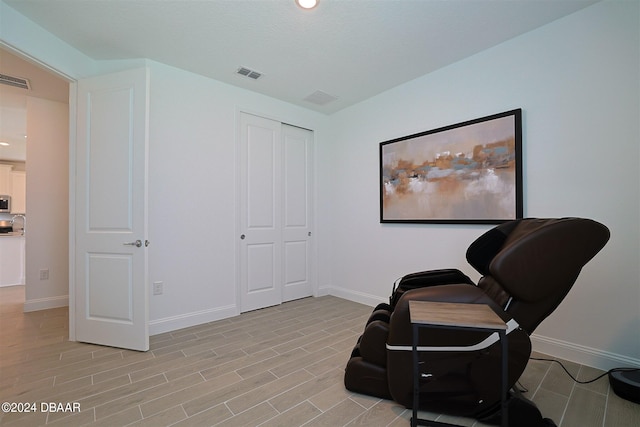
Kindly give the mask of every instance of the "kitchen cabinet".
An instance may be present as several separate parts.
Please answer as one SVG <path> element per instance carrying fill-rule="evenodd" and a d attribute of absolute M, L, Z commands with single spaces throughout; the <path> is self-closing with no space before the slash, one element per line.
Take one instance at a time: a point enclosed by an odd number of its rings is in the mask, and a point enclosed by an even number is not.
<path fill-rule="evenodd" d="M 11 174 L 13 167 L 12 165 L 0 164 L 0 194 L 5 195 L 11 195 L 12 189 L 12 176 Z"/>
<path fill-rule="evenodd" d="M 26 171 L 11 171 L 12 190 L 9 194 L 12 196 L 11 214 L 26 214 Z"/>
<path fill-rule="evenodd" d="M 25 237 L 22 235 L 0 235 L 0 287 L 4 286 L 25 285 Z"/>
<path fill-rule="evenodd" d="M 13 171 L 13 165 L 0 164 L 0 195 L 9 195 L 12 199 L 11 214 L 26 214 L 26 171 Z"/>

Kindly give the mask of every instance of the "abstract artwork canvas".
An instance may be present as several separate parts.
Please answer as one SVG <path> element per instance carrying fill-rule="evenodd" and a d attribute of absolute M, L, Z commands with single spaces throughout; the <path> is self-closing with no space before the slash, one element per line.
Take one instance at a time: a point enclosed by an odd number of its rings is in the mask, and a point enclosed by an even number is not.
<path fill-rule="evenodd" d="M 509 111 L 403 137 L 380 143 L 380 223 L 444 223 L 495 224 L 519 218 L 523 216 L 522 185 L 522 109 Z"/>

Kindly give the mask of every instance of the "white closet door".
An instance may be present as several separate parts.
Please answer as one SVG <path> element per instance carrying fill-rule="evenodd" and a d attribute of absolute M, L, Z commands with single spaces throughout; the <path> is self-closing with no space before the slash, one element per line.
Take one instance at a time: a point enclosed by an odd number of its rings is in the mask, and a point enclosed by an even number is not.
<path fill-rule="evenodd" d="M 286 301 L 312 295 L 312 251 L 311 247 L 312 209 L 311 205 L 313 132 L 279 123 L 280 122 L 248 114 L 240 113 L 240 151 L 239 155 L 240 207 L 239 265 L 240 289 L 240 308 L 243 312 L 279 304 Z"/>
<path fill-rule="evenodd" d="M 311 243 L 312 235 L 312 198 L 313 179 L 312 170 L 313 132 L 305 129 L 287 125 L 283 125 L 283 136 L 282 140 L 283 160 L 283 257 L 284 263 L 283 302 L 306 297 L 312 295 L 312 266 L 313 252 Z"/>
<path fill-rule="evenodd" d="M 241 311 L 247 311 L 279 304 L 282 300 L 281 215 L 281 177 L 279 172 L 281 168 L 281 123 L 244 113 L 240 117 L 240 163 L 241 198 L 240 207 L 240 224 L 241 228 L 240 245 L 240 265 Z"/>

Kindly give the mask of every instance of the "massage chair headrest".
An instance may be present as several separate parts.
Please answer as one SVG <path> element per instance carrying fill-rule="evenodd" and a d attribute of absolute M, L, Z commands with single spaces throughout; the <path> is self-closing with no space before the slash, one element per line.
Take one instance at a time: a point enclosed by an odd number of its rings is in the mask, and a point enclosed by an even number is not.
<path fill-rule="evenodd" d="M 578 218 L 539 219 L 531 218 L 506 222 L 488 231 L 471 244 L 467 251 L 467 261 L 484 276 L 491 276 L 512 296 L 522 301 L 533 302 L 543 299 L 555 292 L 567 293 L 565 288 L 572 286 L 583 266 L 603 248 L 610 236 L 608 228 L 594 220 Z"/>

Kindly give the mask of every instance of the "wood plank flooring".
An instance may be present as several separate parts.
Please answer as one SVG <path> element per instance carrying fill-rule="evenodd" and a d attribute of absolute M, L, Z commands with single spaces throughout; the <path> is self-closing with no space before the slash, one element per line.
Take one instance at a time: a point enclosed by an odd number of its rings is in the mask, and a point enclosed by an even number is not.
<path fill-rule="evenodd" d="M 343 386 L 344 367 L 371 311 L 370 307 L 334 297 L 309 298 L 243 314 L 236 317 L 151 337 L 151 351 L 143 353 L 68 341 L 68 309 L 53 309 L 23 314 L 24 287 L 0 288 L 0 402 L 35 403 L 35 413 L 0 413 L 0 426 L 233 426 L 303 426 L 307 427 L 324 426 L 409 426 L 410 411 L 392 402 L 349 392 Z M 561 427 L 628 427 L 640 425 L 640 406 L 619 398 L 612 392 L 605 377 L 590 385 L 577 385 L 553 362 L 530 361 L 521 382 L 546 417 L 550 417 Z M 458 423 L 464 426 L 484 426 L 473 420 L 421 412 L 420 417 Z M 595 377 L 600 371 L 573 363 L 565 362 L 571 372 L 582 379 Z"/>

